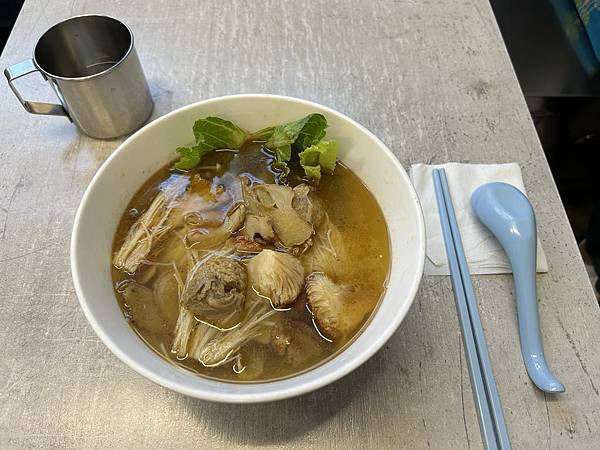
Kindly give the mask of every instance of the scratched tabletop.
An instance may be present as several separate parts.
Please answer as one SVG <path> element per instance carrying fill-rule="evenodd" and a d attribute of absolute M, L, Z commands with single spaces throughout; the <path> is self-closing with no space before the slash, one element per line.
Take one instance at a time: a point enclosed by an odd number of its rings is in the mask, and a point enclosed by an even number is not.
<path fill-rule="evenodd" d="M 104 12 L 129 24 L 156 103 L 153 118 L 198 100 L 233 93 L 275 93 L 304 98 L 330 106 L 360 122 L 380 137 L 403 163 L 456 161 L 485 163 L 518 162 L 539 221 L 539 234 L 550 265 L 549 273 L 538 276 L 539 309 L 548 363 L 567 387 L 564 395 L 545 395 L 531 386 L 520 355 L 515 303 L 511 276 L 501 275 L 473 277 L 498 387 L 514 448 L 597 448 L 600 441 L 600 312 L 491 9 L 487 0 L 312 1 L 306 0 L 188 1 L 26 0 L 1 58 L 1 68 L 31 56 L 36 40 L 50 25 L 72 15 Z M 384 348 L 360 368 L 336 383 L 298 398 L 261 405 L 224 405 L 195 400 L 167 390 L 139 376 L 109 352 L 89 326 L 77 302 L 69 268 L 69 244 L 76 207 L 96 170 L 123 140 L 100 141 L 82 135 L 64 118 L 27 115 L 3 81 L 0 97 L 0 448 L 236 448 L 240 447 L 461 449 L 482 447 L 449 277 L 425 278 L 410 313 Z M 53 100 L 50 87 L 35 75 L 18 82 L 31 100 Z"/>

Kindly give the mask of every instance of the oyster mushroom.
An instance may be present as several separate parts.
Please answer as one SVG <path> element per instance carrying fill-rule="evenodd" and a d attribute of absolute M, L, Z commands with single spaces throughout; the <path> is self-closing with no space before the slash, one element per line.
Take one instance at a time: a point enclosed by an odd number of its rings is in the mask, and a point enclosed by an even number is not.
<path fill-rule="evenodd" d="M 243 264 L 231 258 L 220 256 L 212 256 L 207 259 L 201 260 L 194 266 L 188 275 L 182 296 L 181 305 L 199 319 L 218 328 L 229 328 L 238 324 L 243 316 L 243 307 L 247 282 L 246 270 Z"/>
<path fill-rule="evenodd" d="M 305 273 L 309 274 L 313 272 L 323 272 L 335 277 L 340 275 L 348 263 L 342 237 L 338 229 L 328 217 L 326 213 L 321 224 L 312 240 L 312 246 L 302 255 L 300 259 L 305 269 Z"/>
<path fill-rule="evenodd" d="M 273 229 L 272 219 L 268 216 L 259 216 L 251 214 L 247 214 L 245 219 L 244 226 L 242 233 L 249 241 L 253 242 L 258 239 L 262 240 L 264 242 L 273 242 L 275 239 L 275 233 Z"/>
<path fill-rule="evenodd" d="M 322 223 L 325 213 L 321 200 L 313 195 L 310 195 L 311 191 L 311 187 L 304 183 L 303 183 L 293 188 L 292 206 L 294 209 L 303 220 L 312 224 L 315 229 Z"/>
<path fill-rule="evenodd" d="M 254 187 L 254 191 L 255 197 L 263 212 L 263 215 L 267 215 L 271 217 L 273 224 L 273 228 L 282 244 L 286 247 L 291 247 L 303 244 L 311 237 L 314 231 L 313 226 L 301 217 L 292 206 L 292 202 L 294 195 L 293 190 L 287 186 L 271 184 L 262 184 Z"/>
<path fill-rule="evenodd" d="M 300 368 L 313 364 L 323 357 L 323 353 L 327 348 L 327 343 L 317 333 L 312 326 L 299 320 L 289 321 L 290 337 L 290 343 L 287 347 L 284 356 L 284 361 L 293 367 Z"/>
<path fill-rule="evenodd" d="M 203 234 L 194 230 L 186 235 L 186 240 L 189 246 L 207 250 L 224 244 L 228 237 L 242 226 L 246 213 L 246 208 L 243 203 L 238 203 L 229 211 L 222 224 L 218 227 Z"/>
<path fill-rule="evenodd" d="M 238 203 L 229 211 L 224 221 L 222 227 L 229 233 L 233 233 L 239 229 L 243 224 L 246 212 L 246 208 L 242 203 Z"/>
<path fill-rule="evenodd" d="M 158 277 L 153 288 L 154 294 L 154 298 L 159 310 L 169 329 L 173 329 L 176 323 L 178 316 L 178 286 L 177 281 L 174 275 L 171 271 L 167 271 Z"/>
<path fill-rule="evenodd" d="M 348 289 L 333 282 L 328 276 L 321 272 L 314 272 L 306 278 L 306 284 L 307 302 L 315 323 L 321 333 L 326 337 L 332 340 L 335 340 L 353 330 L 356 325 L 346 310 L 345 302 L 345 298 L 348 293 Z"/>
<path fill-rule="evenodd" d="M 249 381 L 255 380 L 265 374 L 266 370 L 265 366 L 269 355 L 266 347 L 259 345 L 255 345 L 244 349 L 240 352 L 242 370 L 237 374 L 239 379 Z"/>
<path fill-rule="evenodd" d="M 256 198 L 254 190 L 255 186 L 256 186 L 255 181 L 245 176 L 240 177 L 242 197 L 244 202 L 247 207 L 248 214 L 258 215 L 262 215 L 264 211 L 264 207 L 263 209 Z"/>
<path fill-rule="evenodd" d="M 304 282 L 303 267 L 298 259 L 288 254 L 265 249 L 249 261 L 247 268 L 250 282 L 252 286 L 261 296 L 269 298 L 273 306 L 277 308 L 282 308 L 290 306 L 295 300 L 301 292 Z"/>
<path fill-rule="evenodd" d="M 160 308 L 157 304 L 152 290 L 134 281 L 131 281 L 124 284 L 121 291 L 128 312 L 127 315 L 130 321 L 137 326 L 157 334 L 164 334 L 168 333 L 168 328 L 162 315 Z"/>

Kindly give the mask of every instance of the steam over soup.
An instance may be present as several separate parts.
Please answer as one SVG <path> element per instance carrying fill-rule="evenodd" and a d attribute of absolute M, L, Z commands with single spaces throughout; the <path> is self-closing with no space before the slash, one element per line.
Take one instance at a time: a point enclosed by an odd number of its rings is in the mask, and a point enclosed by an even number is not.
<path fill-rule="evenodd" d="M 155 173 L 136 194 L 123 214 L 114 240 L 113 279 L 118 302 L 134 330 L 156 352 L 168 360 L 204 376 L 227 381 L 264 381 L 295 375 L 327 360 L 351 341 L 372 314 L 384 292 L 389 270 L 389 240 L 384 218 L 373 196 L 353 173 L 337 160 L 338 143 L 325 139 L 326 119 L 321 114 L 312 114 L 296 121 L 250 133 L 221 118 L 207 117 L 194 124 L 195 146 L 177 149 L 180 159 Z"/>

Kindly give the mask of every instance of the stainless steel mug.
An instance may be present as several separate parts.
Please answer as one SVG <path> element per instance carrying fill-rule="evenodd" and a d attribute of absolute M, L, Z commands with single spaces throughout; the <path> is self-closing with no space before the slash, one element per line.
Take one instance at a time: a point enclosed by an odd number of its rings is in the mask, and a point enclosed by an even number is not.
<path fill-rule="evenodd" d="M 33 58 L 8 67 L 4 72 L 12 90 L 26 110 L 31 114 L 59 115 L 68 117 L 83 132 L 91 137 L 104 139 L 117 137 L 135 131 L 148 120 L 153 108 L 153 102 L 134 44 L 133 34 L 127 26 L 114 18 L 98 15 L 85 15 L 70 18 L 53 26 L 42 35 L 35 47 Z M 32 102 L 24 100 L 14 84 L 14 80 L 38 70 L 50 84 L 62 104 Z"/>

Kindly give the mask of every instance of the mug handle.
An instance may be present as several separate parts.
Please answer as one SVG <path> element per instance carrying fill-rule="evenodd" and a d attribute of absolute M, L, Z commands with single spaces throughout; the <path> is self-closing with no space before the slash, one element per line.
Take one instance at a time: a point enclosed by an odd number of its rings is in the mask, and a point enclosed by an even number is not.
<path fill-rule="evenodd" d="M 7 79 L 11 89 L 26 111 L 33 114 L 52 115 L 56 115 L 69 117 L 68 113 L 62 105 L 49 103 L 35 102 L 31 102 L 24 100 L 14 84 L 13 81 L 19 78 L 37 71 L 39 71 L 34 64 L 32 58 L 15 64 L 8 67 L 3 71 Z"/>

